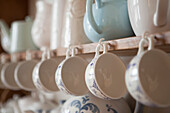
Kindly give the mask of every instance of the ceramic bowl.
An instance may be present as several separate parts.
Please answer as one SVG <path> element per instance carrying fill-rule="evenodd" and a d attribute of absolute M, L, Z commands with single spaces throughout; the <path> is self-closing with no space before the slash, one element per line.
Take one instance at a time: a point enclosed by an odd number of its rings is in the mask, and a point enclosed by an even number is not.
<path fill-rule="evenodd" d="M 104 100 L 96 97 L 89 93 L 89 94 L 82 96 L 74 97 L 70 99 L 67 101 L 66 102 L 63 106 L 61 110 L 62 113 L 131 113 L 131 111 L 128 105 L 124 99 L 123 98 L 115 100 Z"/>

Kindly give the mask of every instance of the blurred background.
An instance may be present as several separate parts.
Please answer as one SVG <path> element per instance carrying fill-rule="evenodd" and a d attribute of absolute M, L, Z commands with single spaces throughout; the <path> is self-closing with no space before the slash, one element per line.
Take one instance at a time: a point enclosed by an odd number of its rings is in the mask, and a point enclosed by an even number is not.
<path fill-rule="evenodd" d="M 11 23 L 14 21 L 19 20 L 24 20 L 26 16 L 30 15 L 30 16 L 33 20 L 35 17 L 35 4 L 36 0 L 0 0 L 0 18 L 6 21 L 9 27 L 11 27 Z M 12 91 L 8 89 L 0 89 L 0 102 L 4 103 L 8 98 L 12 97 L 13 94 L 20 94 L 18 95 L 23 96 L 29 94 L 29 92 L 23 91 Z M 1 46 L 0 47 L 0 53 L 4 52 Z"/>

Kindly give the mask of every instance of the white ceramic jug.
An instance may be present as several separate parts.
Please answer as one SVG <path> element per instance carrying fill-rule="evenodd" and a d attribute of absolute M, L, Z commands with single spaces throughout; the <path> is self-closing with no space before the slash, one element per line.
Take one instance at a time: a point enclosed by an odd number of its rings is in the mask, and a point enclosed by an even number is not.
<path fill-rule="evenodd" d="M 167 31 L 170 30 L 170 4 L 169 0 L 128 0 L 128 8 L 130 19 L 131 24 L 134 31 L 137 36 L 143 35 L 142 34 L 146 31 L 147 31 L 151 33 Z"/>
<path fill-rule="evenodd" d="M 52 12 L 52 16 L 51 31 L 51 36 L 50 47 L 51 49 L 55 49 L 61 47 L 61 39 L 63 24 L 63 20 L 65 12 L 65 5 L 67 0 L 54 0 L 53 3 Z"/>
<path fill-rule="evenodd" d="M 51 17 L 52 5 L 47 2 L 43 1 L 37 1 L 36 6 L 37 7 L 36 16 L 33 24 L 32 31 L 32 37 L 34 42 L 36 46 L 40 48 L 45 47 L 50 47 L 50 39 L 51 23 Z"/>
<path fill-rule="evenodd" d="M 61 47 L 68 47 L 70 45 L 75 45 L 87 43 L 91 42 L 89 40 L 86 36 L 84 32 L 83 25 L 83 21 L 86 8 L 86 0 L 67 0 L 67 1 L 65 5 L 65 12 L 63 24 L 63 29 L 61 39 L 62 37 L 61 42 Z"/>

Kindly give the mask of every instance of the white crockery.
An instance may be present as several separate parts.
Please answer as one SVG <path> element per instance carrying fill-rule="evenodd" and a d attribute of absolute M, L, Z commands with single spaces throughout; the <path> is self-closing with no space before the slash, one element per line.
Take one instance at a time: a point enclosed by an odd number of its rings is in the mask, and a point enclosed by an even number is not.
<path fill-rule="evenodd" d="M 150 32 L 150 33 L 163 32 L 170 30 L 170 1 L 168 0 L 128 0 L 128 8 L 129 16 L 132 27 L 134 31 L 137 36 L 141 36 L 146 30 Z"/>
<path fill-rule="evenodd" d="M 89 64 L 86 69 L 85 77 L 86 79 L 86 83 L 88 87 L 88 88 L 91 92 L 91 93 L 100 98 L 105 99 L 119 99 L 124 96 L 127 91 L 125 83 L 125 72 L 126 68 L 125 66 L 119 57 L 114 54 L 108 53 L 107 52 L 108 45 L 107 44 L 103 44 L 104 48 L 104 50 L 103 54 L 99 55 L 99 51 L 101 46 L 101 43 L 99 43 L 96 48 L 96 54 L 94 58 Z"/>
<path fill-rule="evenodd" d="M 28 50 L 26 53 L 26 61 L 24 61 L 18 64 L 15 70 L 15 76 L 14 74 L 15 80 L 16 82 L 19 87 L 27 91 L 35 91 L 36 89 L 35 84 L 34 86 L 32 76 L 33 70 L 35 66 L 38 62 L 37 60 L 31 60 L 32 58 L 31 54 Z"/>
<path fill-rule="evenodd" d="M 141 39 L 139 46 L 138 55 L 133 58 L 128 67 L 126 73 L 126 84 L 128 89 L 130 93 L 136 100 L 145 105 L 149 106 L 166 107 L 170 105 L 170 100 L 169 96 L 170 94 L 170 90 L 168 90 L 170 85 L 170 75 L 169 77 L 170 69 L 170 57 L 164 52 L 158 49 L 154 49 L 154 45 L 153 38 L 151 37 L 147 37 L 147 39 L 144 35 L 144 38 Z M 144 51 L 144 46 L 145 42 L 148 42 L 149 40 L 149 45 L 148 50 Z"/>
<path fill-rule="evenodd" d="M 16 68 L 19 63 L 18 60 L 18 56 L 16 54 L 12 54 L 11 58 L 11 62 L 9 63 L 5 63 L 3 67 L 2 66 L 1 74 L 1 78 L 2 82 L 5 86 L 5 87 L 10 89 L 13 90 L 19 90 L 20 89 L 15 80 L 14 76 L 14 72 Z"/>
<path fill-rule="evenodd" d="M 14 73 L 15 69 L 19 63 L 15 62 L 15 64 L 13 61 L 12 63 L 8 63 L 4 64 L 4 65 L 1 71 L 1 79 L 3 83 L 5 86 L 6 87 L 13 90 L 19 90 L 20 89 L 16 82 L 14 78 Z"/>
<path fill-rule="evenodd" d="M 5 88 L 5 86 L 2 82 L 1 77 L 1 72 L 0 75 L 0 88 L 3 88 L 1 89 Z M 2 69 L 4 65 L 5 64 L 0 64 L 0 73 Z"/>
<path fill-rule="evenodd" d="M 1 76 L 2 75 L 1 72 L 3 67 L 6 62 L 7 64 L 7 59 L 5 55 L 5 54 L 2 53 L 0 56 L 1 63 L 0 64 L 0 88 L 4 89 L 5 87 L 5 86 L 2 81 Z"/>
<path fill-rule="evenodd" d="M 66 102 L 63 106 L 61 110 L 61 113 L 131 113 L 131 111 L 128 105 L 124 99 L 123 98 L 115 100 L 104 100 L 96 97 L 89 93 L 90 94 L 82 96 L 74 97 L 72 98 L 67 101 Z"/>
<path fill-rule="evenodd" d="M 55 82 L 55 72 L 59 63 L 58 61 L 50 58 L 50 51 L 48 50 L 44 50 L 43 52 L 41 61 L 39 63 L 38 62 L 34 68 L 32 76 L 33 76 L 32 79 L 33 77 L 33 82 L 36 87 L 37 88 L 42 91 L 49 92 L 55 92 L 59 90 Z"/>
<path fill-rule="evenodd" d="M 15 78 L 16 82 L 17 80 L 17 85 L 21 88 L 27 91 L 35 91 L 36 89 L 35 85 L 33 84 L 32 75 L 33 70 L 35 66 L 35 65 L 39 62 L 35 60 L 31 60 L 29 61 L 24 61 L 18 64 L 18 65 L 15 70 L 15 76 L 14 74 Z"/>
<path fill-rule="evenodd" d="M 70 57 L 70 48 L 69 48 L 66 53 L 66 57 L 64 61 L 61 62 L 56 71 L 56 75 L 55 78 L 58 88 L 68 94 L 76 95 L 80 96 L 88 93 L 88 89 L 85 82 L 85 76 L 84 74 L 86 69 L 87 63 L 88 65 L 87 61 L 82 58 L 78 56 L 75 56 L 75 48 L 72 49 L 72 57 Z"/>
<path fill-rule="evenodd" d="M 14 95 L 12 99 L 10 99 L 6 102 L 4 107 L 6 107 L 7 111 L 10 110 L 10 112 L 3 111 L 2 113 L 22 113 L 21 110 L 21 109 L 18 103 L 19 97 L 18 95 Z"/>
<path fill-rule="evenodd" d="M 50 47 L 50 38 L 51 22 L 52 6 L 52 4 L 50 4 L 47 2 L 43 0 L 38 0 L 36 3 L 36 7 L 37 11 L 36 12 L 36 16 L 33 24 L 31 33 L 32 33 L 33 42 L 34 42 L 36 46 L 40 48 L 45 47 Z"/>
<path fill-rule="evenodd" d="M 64 17 L 65 15 L 65 11 L 66 7 L 65 6 L 68 0 L 53 0 L 54 4 L 53 2 L 52 13 L 51 32 L 50 48 L 52 49 L 56 49 L 62 47 L 63 45 L 61 44 L 62 36 L 62 31 L 64 30 L 63 27 L 63 22 L 65 21 Z"/>
<path fill-rule="evenodd" d="M 63 22 L 62 27 L 62 31 L 60 47 L 69 47 L 71 45 L 77 45 L 86 43 L 90 43 L 90 41 L 85 34 L 83 27 L 83 23 L 84 17 L 86 10 L 86 0 L 66 0 L 65 5 L 65 9 L 64 14 L 63 21 L 60 22 Z"/>
<path fill-rule="evenodd" d="M 55 105 L 48 101 L 45 97 L 40 97 L 43 95 L 37 92 L 35 92 L 31 94 L 31 97 L 30 95 L 28 96 L 23 97 L 18 100 L 18 104 L 21 109 L 22 113 L 43 113 L 42 111 L 46 111 L 45 113 L 47 112 L 48 113 L 49 113 L 50 110 L 54 108 L 55 108 L 56 105 Z"/>

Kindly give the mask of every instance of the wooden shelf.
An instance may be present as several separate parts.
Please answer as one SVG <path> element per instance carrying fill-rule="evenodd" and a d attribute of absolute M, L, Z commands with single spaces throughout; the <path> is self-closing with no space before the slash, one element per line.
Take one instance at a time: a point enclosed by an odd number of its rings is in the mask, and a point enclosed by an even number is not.
<path fill-rule="evenodd" d="M 128 55 L 127 56 L 131 55 L 135 55 L 130 52 L 136 52 L 136 50 L 138 47 L 138 45 L 142 37 L 127 37 L 129 38 L 115 39 L 117 40 L 103 41 L 109 43 L 109 51 L 115 52 L 118 53 L 122 53 L 123 51 L 124 55 Z M 158 48 L 159 48 L 169 53 L 170 51 L 170 31 L 161 33 L 154 34 L 155 45 L 157 49 Z M 90 43 L 88 44 L 76 45 L 72 47 L 76 47 L 77 49 L 76 55 L 77 54 L 91 54 L 95 52 L 95 49 L 98 43 Z M 55 50 L 50 51 L 53 53 L 52 57 L 65 56 L 65 55 L 67 48 L 59 48 Z M 41 58 L 42 51 L 32 51 L 33 57 L 34 58 Z M 20 59 L 25 59 L 25 52 L 20 52 L 22 53 L 14 53 L 20 57 Z M 10 55 L 7 55 L 7 57 L 10 57 Z"/>

